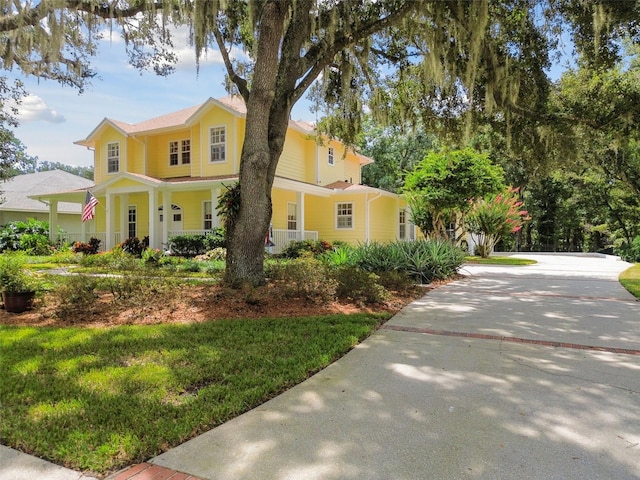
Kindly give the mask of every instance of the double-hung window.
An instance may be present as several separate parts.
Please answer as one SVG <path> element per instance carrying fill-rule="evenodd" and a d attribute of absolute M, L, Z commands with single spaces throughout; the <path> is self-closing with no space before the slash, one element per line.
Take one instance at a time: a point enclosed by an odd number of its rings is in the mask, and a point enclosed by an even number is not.
<path fill-rule="evenodd" d="M 328 158 L 328 164 L 332 166 L 335 164 L 334 149 L 333 147 L 329 147 L 328 150 L 328 155 L 327 160 Z"/>
<path fill-rule="evenodd" d="M 204 230 L 210 230 L 213 228 L 212 201 L 204 201 L 203 204 L 203 226 Z"/>
<path fill-rule="evenodd" d="M 173 141 L 169 142 L 169 164 L 172 166 L 176 166 L 180 164 L 190 164 L 190 140 L 183 140 L 181 141 Z"/>
<path fill-rule="evenodd" d="M 353 205 L 350 201 L 349 203 L 336 203 L 336 229 L 349 229 L 353 228 Z"/>
<path fill-rule="evenodd" d="M 137 236 L 136 234 L 137 227 L 136 229 L 137 223 L 137 209 L 135 205 L 128 207 L 128 238 L 133 238 Z"/>
<path fill-rule="evenodd" d="M 226 131 L 225 127 L 215 127 L 210 129 L 210 162 L 222 162 L 226 160 Z"/>
<path fill-rule="evenodd" d="M 118 173 L 119 171 L 120 158 L 119 151 L 119 143 L 116 142 L 112 143 L 107 143 L 107 173 Z"/>
<path fill-rule="evenodd" d="M 399 223 L 398 238 L 401 240 L 406 240 L 407 238 L 407 222 L 406 209 L 400 209 L 399 212 Z"/>

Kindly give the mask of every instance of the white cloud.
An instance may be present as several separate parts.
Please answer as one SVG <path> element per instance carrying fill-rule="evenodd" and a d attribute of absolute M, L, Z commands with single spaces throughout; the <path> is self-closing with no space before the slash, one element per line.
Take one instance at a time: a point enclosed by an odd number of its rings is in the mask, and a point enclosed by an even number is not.
<path fill-rule="evenodd" d="M 66 121 L 65 117 L 57 112 L 56 110 L 48 106 L 44 100 L 38 96 L 34 95 L 29 95 L 23 99 L 20 105 L 18 105 L 19 117 L 20 122 L 31 122 L 42 121 L 50 123 L 62 123 Z"/>

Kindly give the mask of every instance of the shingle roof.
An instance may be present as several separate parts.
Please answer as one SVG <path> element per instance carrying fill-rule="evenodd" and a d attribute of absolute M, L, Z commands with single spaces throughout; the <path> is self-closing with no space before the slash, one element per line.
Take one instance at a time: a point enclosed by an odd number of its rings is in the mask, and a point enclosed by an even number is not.
<path fill-rule="evenodd" d="M 90 188 L 94 185 L 93 181 L 72 174 L 61 170 L 51 170 L 53 171 L 38 172 L 30 174 L 19 175 L 7 181 L 0 184 L 0 190 L 5 201 L 0 204 L 0 210 L 27 211 L 48 212 L 48 206 L 42 202 L 27 197 L 33 195 Z M 81 204 L 61 202 L 58 205 L 58 213 L 81 213 Z"/>

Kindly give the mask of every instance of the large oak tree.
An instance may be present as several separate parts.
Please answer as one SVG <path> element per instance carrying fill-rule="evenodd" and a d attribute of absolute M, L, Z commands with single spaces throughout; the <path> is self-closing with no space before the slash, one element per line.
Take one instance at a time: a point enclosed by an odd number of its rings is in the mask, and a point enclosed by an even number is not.
<path fill-rule="evenodd" d="M 18 68 L 25 74 L 54 79 L 81 89 L 94 74 L 89 61 L 96 52 L 96 41 L 106 24 L 123 33 L 133 65 L 167 75 L 175 58 L 172 51 L 171 27 L 188 26 L 198 58 L 211 47 L 220 50 L 231 83 L 247 104 L 246 131 L 240 165 L 238 207 L 229 209 L 226 281 L 232 284 L 263 282 L 263 241 L 271 216 L 271 190 L 292 107 L 320 76 L 325 100 L 340 113 L 340 121 L 328 126 L 345 137 L 355 137 L 365 100 L 381 106 L 398 97 L 411 113 L 411 97 L 403 94 L 403 82 L 395 83 L 393 92 L 379 89 L 385 76 L 403 79 L 403 72 L 420 71 L 411 77 L 427 86 L 429 96 L 422 98 L 434 118 L 444 123 L 445 112 L 461 115 L 469 103 L 485 106 L 485 113 L 518 108 L 518 99 L 526 95 L 544 95 L 546 78 L 541 72 L 548 63 L 548 52 L 560 28 L 575 27 L 577 47 L 591 48 L 593 56 L 605 57 L 616 48 L 609 40 L 619 33 L 618 27 L 635 28 L 639 16 L 636 1 L 544 0 L 469 1 L 465 0 L 203 0 L 183 1 L 161 0 L 43 0 L 39 2 L 0 0 L 0 51 L 5 69 Z M 248 54 L 244 64 L 229 54 L 238 45 Z M 539 84 L 533 93 L 520 89 L 532 79 Z"/>

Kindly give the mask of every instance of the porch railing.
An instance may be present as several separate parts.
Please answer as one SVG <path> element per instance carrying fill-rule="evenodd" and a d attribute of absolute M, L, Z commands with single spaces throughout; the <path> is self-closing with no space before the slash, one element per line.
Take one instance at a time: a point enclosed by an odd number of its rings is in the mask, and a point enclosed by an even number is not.
<path fill-rule="evenodd" d="M 304 231 L 304 233 L 295 230 L 273 229 L 273 233 L 272 242 L 276 245 L 270 248 L 271 253 L 277 254 L 282 252 L 291 242 L 305 240 L 318 240 L 318 231 Z"/>

